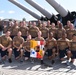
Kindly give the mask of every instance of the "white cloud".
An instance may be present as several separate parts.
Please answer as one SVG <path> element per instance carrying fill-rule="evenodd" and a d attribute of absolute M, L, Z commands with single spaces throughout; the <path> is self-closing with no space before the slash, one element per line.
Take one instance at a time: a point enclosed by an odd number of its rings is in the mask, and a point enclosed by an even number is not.
<path fill-rule="evenodd" d="M 2 10 L 1 9 L 0 13 L 4 13 L 6 11 Z"/>
<path fill-rule="evenodd" d="M 27 17 L 31 19 L 33 18 L 30 14 L 30 16 Z"/>
<path fill-rule="evenodd" d="M 33 16 L 29 15 L 26 15 L 22 14 L 24 15 L 19 15 L 22 20 L 24 18 L 28 21 L 32 20 L 36 20 Z"/>
<path fill-rule="evenodd" d="M 22 15 L 20 15 L 18 16 L 22 17 Z"/>
<path fill-rule="evenodd" d="M 4 17 L 0 17 L 1 20 L 5 18 Z"/>
<path fill-rule="evenodd" d="M 28 16 L 26 15 L 18 15 L 22 18 L 26 17 L 25 18 Z"/>
<path fill-rule="evenodd" d="M 36 20 L 33 16 L 29 15 L 28 18 L 29 19 L 25 19 L 29 21 L 30 20 Z"/>
<path fill-rule="evenodd" d="M 14 14 L 16 12 L 12 10 L 11 10 L 7 12 L 10 14 Z"/>

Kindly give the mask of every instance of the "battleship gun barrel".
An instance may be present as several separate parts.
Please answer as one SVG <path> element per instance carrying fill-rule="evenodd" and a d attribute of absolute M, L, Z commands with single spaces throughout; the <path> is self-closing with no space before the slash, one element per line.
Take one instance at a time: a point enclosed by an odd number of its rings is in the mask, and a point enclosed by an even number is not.
<path fill-rule="evenodd" d="M 52 17 L 52 14 L 46 10 L 41 6 L 39 4 L 32 0 L 24 0 L 39 11 L 45 16 L 49 19 Z"/>
<path fill-rule="evenodd" d="M 15 0 L 7 0 L 9 1 L 17 6 L 23 10 L 31 15 L 35 18 L 37 19 L 41 19 L 41 17 L 34 12 L 30 10 L 30 9 L 26 7 L 22 4 L 18 2 Z"/>
<path fill-rule="evenodd" d="M 63 17 L 67 16 L 68 15 L 68 11 L 65 9 L 58 3 L 54 0 L 46 0 L 58 13 Z"/>
<path fill-rule="evenodd" d="M 69 19 L 72 23 L 75 21 L 76 17 L 76 12 L 72 13 L 74 12 L 70 12 L 68 11 L 58 3 L 54 0 L 46 0 L 57 12 L 61 15 L 62 19 L 62 23 L 65 25 Z"/>

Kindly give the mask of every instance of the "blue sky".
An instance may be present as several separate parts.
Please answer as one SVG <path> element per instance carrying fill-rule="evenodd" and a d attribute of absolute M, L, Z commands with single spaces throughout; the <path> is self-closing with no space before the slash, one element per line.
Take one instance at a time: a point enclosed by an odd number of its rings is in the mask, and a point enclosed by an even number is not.
<path fill-rule="evenodd" d="M 0 18 L 2 19 L 7 18 L 11 18 L 21 20 L 22 18 L 26 18 L 27 21 L 31 20 L 35 20 L 36 19 L 29 14 L 16 6 L 7 0 L 0 0 Z M 76 11 L 76 0 L 55 0 L 60 4 L 67 10 L 72 11 Z M 51 6 L 44 0 L 33 0 L 35 1 L 39 4 L 44 8 L 46 9 L 51 13 L 57 14 L 57 13 L 52 6 Z M 22 3 L 23 4 L 27 7 L 29 8 L 40 16 L 42 15 L 42 14 L 30 5 L 26 2 L 23 0 L 17 0 L 17 1 Z"/>

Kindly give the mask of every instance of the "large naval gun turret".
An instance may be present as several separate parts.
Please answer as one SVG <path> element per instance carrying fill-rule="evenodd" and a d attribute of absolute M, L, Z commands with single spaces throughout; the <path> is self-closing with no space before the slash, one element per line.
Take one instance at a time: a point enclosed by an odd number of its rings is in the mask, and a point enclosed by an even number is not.
<path fill-rule="evenodd" d="M 65 25 L 69 19 L 73 24 L 75 22 L 76 16 L 76 12 L 70 12 L 68 11 L 58 3 L 54 0 L 46 0 L 57 12 L 61 15 L 62 19 L 62 23 Z"/>
<path fill-rule="evenodd" d="M 7 0 L 9 1 L 17 6 L 23 10 L 31 15 L 35 18 L 39 20 L 45 20 L 43 21 L 47 20 L 45 21 L 50 20 L 52 21 L 50 22 L 55 22 L 56 24 L 58 17 L 53 14 L 52 14 L 46 10 L 38 4 L 35 2 L 31 0 L 27 0 L 28 3 L 30 4 L 43 14 L 45 17 L 37 15 L 37 14 L 28 8 L 26 7 L 22 4 L 15 0 Z"/>
<path fill-rule="evenodd" d="M 31 5 L 39 11 L 45 16 L 49 19 L 52 17 L 52 14 L 45 9 L 33 0 L 24 0 Z"/>
<path fill-rule="evenodd" d="M 55 22 L 56 24 L 56 22 L 58 18 L 58 17 L 53 14 L 52 14 L 49 12 L 44 8 L 33 0 L 25 0 L 25 1 L 35 8 L 42 13 L 45 17 L 46 18 L 48 19 L 46 20 L 51 20 L 51 22 Z"/>
<path fill-rule="evenodd" d="M 33 17 L 37 19 L 41 19 L 41 16 L 38 15 L 34 12 L 28 8 L 24 6 L 24 5 L 20 3 L 15 0 L 7 0 L 9 1 L 17 6 L 26 12 L 33 16 Z"/>
<path fill-rule="evenodd" d="M 56 23 L 58 19 L 59 20 L 63 23 L 64 26 L 66 24 L 69 19 L 71 22 L 76 24 L 76 12 L 75 11 L 73 12 L 68 11 L 58 3 L 54 0 L 45 0 L 60 14 L 56 15 L 52 14 L 45 9 L 37 3 L 35 1 L 31 0 L 24 0 L 31 5 L 44 15 L 45 17 L 37 15 L 38 14 L 34 12 L 22 4 L 20 3 L 15 0 L 7 0 L 9 1 L 17 6 L 23 10 L 31 15 L 35 18 L 39 20 L 47 20 L 45 21 L 50 20 L 52 22 Z"/>

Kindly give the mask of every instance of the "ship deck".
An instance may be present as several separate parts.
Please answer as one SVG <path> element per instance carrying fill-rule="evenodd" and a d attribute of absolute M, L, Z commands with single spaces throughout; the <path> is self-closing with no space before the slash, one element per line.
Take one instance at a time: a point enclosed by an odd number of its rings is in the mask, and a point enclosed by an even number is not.
<path fill-rule="evenodd" d="M 14 61 L 11 63 L 10 63 L 6 60 L 5 64 L 0 64 L 0 75 L 76 75 L 76 62 L 75 60 L 74 64 L 71 64 L 70 62 L 70 66 L 67 66 L 66 64 L 66 60 L 62 62 L 59 61 L 58 57 L 56 57 L 55 62 L 52 66 L 51 61 L 52 60 L 48 60 L 45 56 L 44 61 L 44 62 L 48 64 L 49 65 L 51 66 L 45 66 L 40 64 L 40 60 L 39 59 L 35 59 L 35 61 L 33 65 L 30 61 L 30 60 L 25 61 L 22 63 L 21 63 L 13 58 L 12 60 Z"/>

